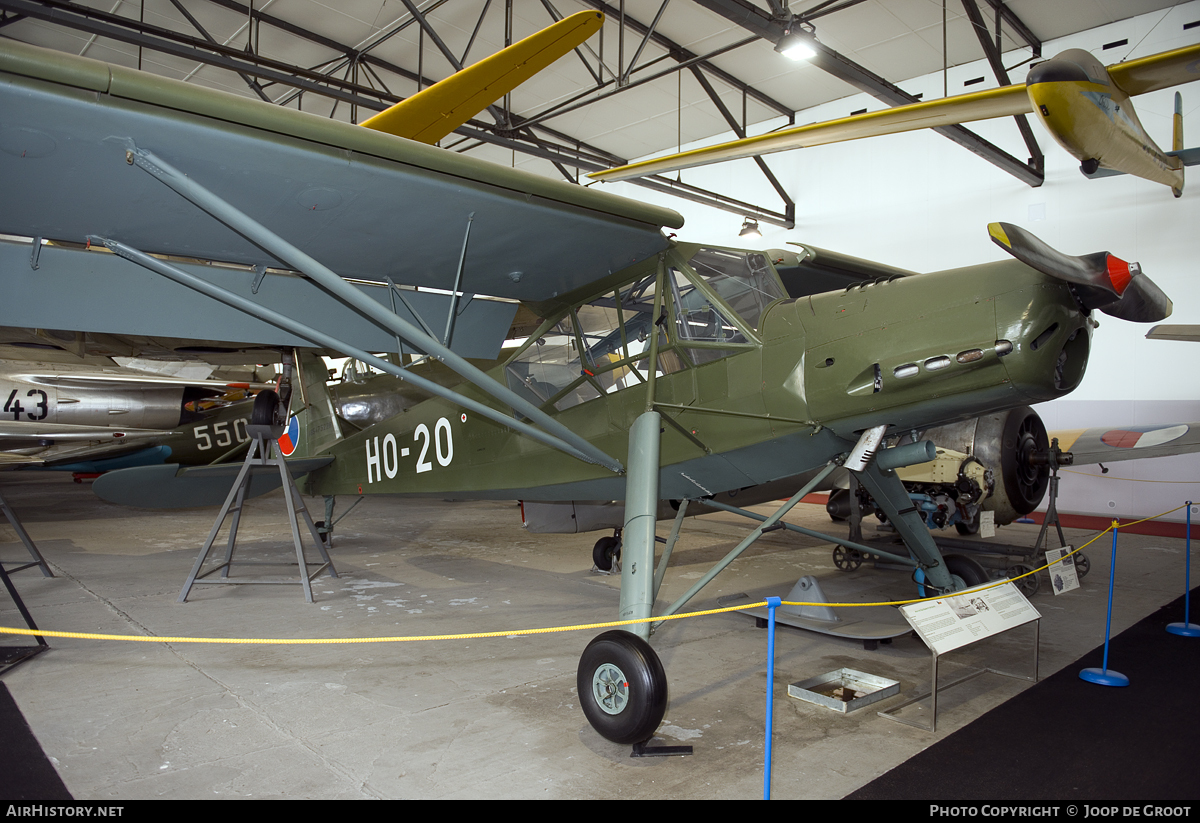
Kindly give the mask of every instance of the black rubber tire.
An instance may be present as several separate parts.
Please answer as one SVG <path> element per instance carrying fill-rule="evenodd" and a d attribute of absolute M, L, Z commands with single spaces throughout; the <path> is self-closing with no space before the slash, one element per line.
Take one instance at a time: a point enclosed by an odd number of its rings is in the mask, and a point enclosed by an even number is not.
<path fill-rule="evenodd" d="M 251 425 L 272 426 L 275 409 L 279 401 L 278 394 L 274 390 L 267 389 L 259 392 L 255 397 L 251 417 Z"/>
<path fill-rule="evenodd" d="M 600 635 L 590 642 L 582 654 L 577 671 L 577 686 L 582 709 L 590 725 L 602 736 L 615 743 L 632 744 L 648 740 L 661 723 L 667 707 L 668 691 L 666 675 L 660 660 L 648 643 L 632 633 L 613 629 Z M 625 679 L 613 685 L 621 694 L 598 694 L 597 681 L 604 679 L 605 672 L 619 672 Z M 601 706 L 602 700 L 615 698 L 607 710 Z"/>
<path fill-rule="evenodd" d="M 593 550 L 593 563 L 599 571 L 611 571 L 615 560 L 619 560 L 621 543 L 620 539 L 614 536 L 607 536 L 599 539 L 595 544 Z"/>
<path fill-rule="evenodd" d="M 856 570 L 862 565 L 863 559 L 862 553 L 855 549 L 851 549 L 838 546 L 832 550 L 832 557 L 835 567 L 844 572 L 851 572 Z"/>
<path fill-rule="evenodd" d="M 968 522 L 959 521 L 955 523 L 956 531 L 961 535 L 967 536 L 978 534 L 981 523 L 981 511 L 977 511 L 974 518 Z"/>
<path fill-rule="evenodd" d="M 968 588 L 989 582 L 989 578 L 985 569 L 975 560 L 964 555 L 954 554 L 944 555 L 944 560 L 950 574 L 959 577 Z"/>

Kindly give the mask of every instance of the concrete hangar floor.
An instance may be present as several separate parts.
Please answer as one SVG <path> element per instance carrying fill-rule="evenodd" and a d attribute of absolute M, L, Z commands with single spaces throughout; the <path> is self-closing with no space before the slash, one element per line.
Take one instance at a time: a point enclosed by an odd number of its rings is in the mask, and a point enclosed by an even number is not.
<path fill-rule="evenodd" d="M 520 637 L 359 645 L 206 645 L 51 639 L 51 650 L 6 672 L 4 682 L 71 794 L 78 800 L 165 798 L 761 798 L 767 635 L 746 615 L 730 613 L 665 623 L 652 639 L 670 678 L 670 704 L 656 743 L 694 745 L 691 757 L 630 759 L 630 748 L 605 741 L 584 720 L 574 686 L 578 656 L 597 630 Z M 522 530 L 516 503 L 366 500 L 339 525 L 331 554 L 341 576 L 314 581 L 315 604 L 305 604 L 300 586 L 197 586 L 186 605 L 175 602 L 216 510 L 163 512 L 123 509 L 102 502 L 67 475 L 8 473 L 1 489 L 56 572 L 49 580 L 32 568 L 13 577 L 41 629 L 160 636 L 295 638 L 450 634 L 600 622 L 615 619 L 618 579 L 591 571 L 591 547 L 598 535 L 535 535 Z M 935 735 L 876 715 L 929 681 L 930 654 L 908 635 L 868 652 L 860 644 L 781 626 L 777 635 L 772 797 L 827 800 L 846 796 L 1023 691 L 1029 682 L 985 674 L 941 694 Z M 732 593 L 783 596 L 801 575 L 815 574 L 832 600 L 866 602 L 913 597 L 908 572 L 867 569 L 845 574 L 835 569 L 828 544 L 783 531 L 768 534 L 692 602 L 697 611 Z M 1044 679 L 1103 642 L 1111 538 L 1087 549 L 1092 569 L 1080 590 L 1055 598 L 1045 582 L 1031 601 L 1042 614 L 1040 671 Z M 1182 594 L 1183 539 L 1120 535 L 1113 635 Z M 741 518 L 722 514 L 689 519 L 658 603 L 672 602 L 746 533 Z M 844 667 L 901 681 L 901 695 L 847 715 L 787 697 L 786 685 Z M 942 658 L 942 681 L 982 665 L 1023 673 L 1031 669 L 1032 631 L 1025 627 Z M 285 558 L 290 549 L 280 492 L 250 502 L 241 529 L 239 559 Z M 817 529 L 831 526 L 822 506 L 800 505 L 788 520 Z M 1006 542 L 1033 546 L 1038 527 L 1018 524 L 1000 530 Z M 25 558 L 21 543 L 0 543 L 0 556 L 8 566 Z M 7 597 L 1 598 L 0 626 L 23 625 Z M 263 574 L 263 567 L 241 566 L 239 578 Z M 1076 546 L 1093 533 L 1067 530 Z M 0 541 L 16 539 L 0 525 Z"/>

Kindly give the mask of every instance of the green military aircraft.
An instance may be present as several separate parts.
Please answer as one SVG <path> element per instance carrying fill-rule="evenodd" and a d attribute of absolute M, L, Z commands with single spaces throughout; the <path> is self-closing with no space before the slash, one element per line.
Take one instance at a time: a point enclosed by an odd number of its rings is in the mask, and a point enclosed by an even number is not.
<path fill-rule="evenodd" d="M 79 243 L 30 248 L 0 240 L 9 311 L 36 327 L 81 328 L 119 323 L 126 334 L 159 334 L 168 305 L 172 336 L 340 350 L 433 396 L 358 431 L 341 426 L 327 392 L 325 365 L 302 350 L 282 389 L 294 415 L 268 391 L 257 395 L 253 423 L 278 424 L 312 494 L 551 500 L 624 500 L 620 619 L 650 619 L 671 548 L 655 563 L 655 526 L 661 500 L 689 501 L 815 472 L 810 482 L 753 534 L 759 534 L 839 466 L 853 472 L 902 535 L 928 587 L 948 592 L 978 582 L 978 566 L 940 555 L 895 470 L 934 457 L 928 440 L 890 447 L 890 437 L 1067 395 L 1086 369 L 1096 309 L 1135 322 L 1156 322 L 1170 314 L 1170 302 L 1144 274 L 1105 252 L 1078 258 L 1060 254 L 1017 227 L 993 223 L 990 236 L 1016 258 L 963 269 L 910 276 L 873 277 L 850 288 L 789 298 L 768 255 L 671 241 L 661 231 L 683 222 L 674 212 L 498 167 L 387 134 L 7 42 L 0 49 L 0 176 L 0 234 Z M 586 718 L 605 737 L 622 743 L 647 740 L 662 719 L 668 694 L 665 674 L 643 624 L 594 638 L 579 662 L 579 691 Z M 144 505 L 188 487 L 189 470 L 161 465 L 110 472 L 98 481 Z M 461 355 L 495 359 L 517 301 L 533 306 L 544 321 L 504 363 L 484 373 Z M 404 348 L 433 356 L 462 379 L 453 388 L 371 353 Z M 49 284 L 87 304 L 39 299 Z M 665 611 L 677 611 L 719 568 Z M 462 323 L 464 308 L 481 312 L 479 322 Z"/>
<path fill-rule="evenodd" d="M 902 534 L 926 580 L 937 590 L 950 591 L 987 581 L 979 567 L 965 558 L 941 556 L 894 469 L 932 457 L 929 441 L 880 450 L 886 432 L 908 432 L 1064 396 L 1081 381 L 1089 354 L 1093 308 L 1134 321 L 1152 322 L 1168 315 L 1171 304 L 1139 270 L 1103 253 L 1080 258 L 1060 255 L 1013 225 L 992 224 L 991 236 L 1019 259 L 938 273 L 870 280 L 852 288 L 789 299 L 767 254 L 679 243 L 648 260 L 537 307 L 546 320 L 489 378 L 522 396 L 624 467 L 603 466 L 532 439 L 518 429 L 519 416 L 506 409 L 499 420 L 470 409 L 466 402 L 487 403 L 487 395 L 466 381 L 444 396 L 410 405 L 386 420 L 352 432 L 334 415 L 323 361 L 303 353 L 290 433 L 294 457 L 333 457 L 306 480 L 310 494 L 546 500 L 625 500 L 620 619 L 650 618 L 664 569 L 655 567 L 655 527 L 661 500 L 696 500 L 818 471 L 792 504 L 839 465 L 850 469 Z M 589 721 L 605 736 L 620 742 L 644 741 L 657 727 L 665 707 L 666 683 L 643 624 L 630 632 L 605 633 L 585 652 L 579 673 L 581 698 Z M 131 500 L 151 495 L 118 472 L 105 479 L 133 490 Z"/>

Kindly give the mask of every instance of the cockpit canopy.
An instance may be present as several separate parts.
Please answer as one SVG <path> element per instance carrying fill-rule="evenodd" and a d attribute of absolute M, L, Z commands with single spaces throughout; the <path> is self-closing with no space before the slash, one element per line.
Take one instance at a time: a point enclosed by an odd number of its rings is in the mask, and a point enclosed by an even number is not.
<path fill-rule="evenodd" d="M 539 405 L 549 404 L 560 411 L 609 393 L 645 383 L 649 376 L 651 337 L 657 327 L 659 336 L 656 375 L 669 374 L 725 357 L 758 343 L 755 337 L 762 314 L 769 303 L 787 296 L 766 256 L 759 252 L 700 247 L 689 259 L 676 249 L 667 255 L 663 275 L 663 295 L 658 295 L 658 272 L 576 306 L 552 323 L 545 324 L 506 365 L 507 385 Z"/>

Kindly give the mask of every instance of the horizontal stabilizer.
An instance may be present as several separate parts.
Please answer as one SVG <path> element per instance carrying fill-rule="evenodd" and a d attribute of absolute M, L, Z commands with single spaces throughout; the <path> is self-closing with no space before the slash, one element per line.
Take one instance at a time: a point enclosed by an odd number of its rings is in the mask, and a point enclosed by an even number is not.
<path fill-rule="evenodd" d="M 1165 151 L 1166 155 L 1180 158 L 1185 166 L 1192 166 L 1200 164 L 1200 146 L 1176 151 Z M 1095 171 L 1089 172 L 1081 170 L 1082 174 L 1089 179 L 1096 179 L 1124 175 L 1126 172 L 1104 167 L 1098 167 Z"/>
<path fill-rule="evenodd" d="M 182 467 L 178 464 L 137 467 L 109 472 L 96 479 L 91 488 L 103 500 L 120 505 L 156 509 L 190 508 L 222 505 L 243 465 L 242 463 L 230 463 L 197 467 Z M 279 468 L 273 465 L 253 465 L 251 469 L 251 478 L 247 498 L 260 496 L 281 487 Z M 332 462 L 332 456 L 286 461 L 293 479 L 307 474 Z"/>

